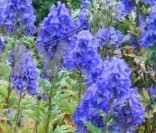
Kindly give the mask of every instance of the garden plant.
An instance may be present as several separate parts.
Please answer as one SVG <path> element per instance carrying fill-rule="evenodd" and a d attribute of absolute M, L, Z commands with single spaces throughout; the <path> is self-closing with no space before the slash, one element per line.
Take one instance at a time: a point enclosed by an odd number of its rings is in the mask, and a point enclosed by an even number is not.
<path fill-rule="evenodd" d="M 97 133 L 156 133 L 156 0 L 64 0 L 60 1 L 52 0 L 0 0 L 0 133 Z"/>

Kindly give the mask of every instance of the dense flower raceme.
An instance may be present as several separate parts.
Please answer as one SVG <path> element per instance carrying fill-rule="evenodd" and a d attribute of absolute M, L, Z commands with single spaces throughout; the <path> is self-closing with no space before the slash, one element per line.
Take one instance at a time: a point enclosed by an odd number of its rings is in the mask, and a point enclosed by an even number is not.
<path fill-rule="evenodd" d="M 35 28 L 34 24 L 35 18 L 33 8 L 31 4 L 32 2 L 32 0 L 1 0 L 0 3 L 1 7 L 0 8 L 0 27 L 4 26 L 4 29 L 7 34 L 8 35 L 12 35 L 16 30 L 20 30 L 22 29 L 25 35 L 28 36 L 29 36 L 35 32 Z"/>
<path fill-rule="evenodd" d="M 6 44 L 4 37 L 0 35 L 0 53 L 4 51 L 5 49 L 5 42 Z"/>
<path fill-rule="evenodd" d="M 124 37 L 120 30 L 116 30 L 112 27 L 104 29 L 101 29 L 99 30 L 95 37 L 95 45 L 98 47 L 102 47 L 104 46 L 110 48 L 116 48 L 120 46 L 122 44 Z"/>
<path fill-rule="evenodd" d="M 132 132 L 142 123 L 144 116 L 144 111 L 142 107 L 141 108 L 140 100 L 137 95 L 137 88 L 133 88 L 135 89 L 130 89 L 129 93 L 126 94 L 129 95 L 119 101 L 115 100 L 114 99 L 113 106 L 111 108 L 111 114 L 114 119 L 114 123 L 111 127 L 110 125 L 110 129 L 113 129 L 120 133 L 126 133 L 127 131 Z"/>
<path fill-rule="evenodd" d="M 153 104 L 151 103 L 156 102 L 156 89 L 153 84 L 147 89 L 148 94 L 150 97 L 150 103 Z"/>
<path fill-rule="evenodd" d="M 12 72 L 11 70 L 10 78 L 11 84 L 13 88 L 17 94 L 22 94 L 25 88 L 27 90 L 28 94 L 33 96 L 36 92 L 37 86 L 37 74 L 36 67 L 26 47 L 22 45 L 20 46 L 15 45 L 12 49 L 8 58 L 8 63 L 9 61 L 11 68 L 12 66 Z"/>
<path fill-rule="evenodd" d="M 89 31 L 85 30 L 78 33 L 75 38 L 74 45 L 75 46 L 72 46 L 70 45 L 66 53 L 64 60 L 64 66 L 70 70 L 71 72 L 74 69 L 80 70 L 83 74 L 87 74 L 92 68 L 96 67 L 99 62 L 99 58 L 96 47 L 95 46 L 93 42 L 93 37 L 91 33 Z"/>
<path fill-rule="evenodd" d="M 146 20 L 148 26 L 147 29 L 156 30 L 156 5 L 154 6 L 153 6 Z"/>
<path fill-rule="evenodd" d="M 58 62 L 62 62 L 63 58 L 63 56 L 68 47 L 69 44 L 74 41 L 72 36 L 75 32 L 75 25 L 72 19 L 70 11 L 65 7 L 65 5 L 58 2 L 58 6 L 53 5 L 51 8 L 47 18 L 45 18 L 41 26 L 36 43 L 36 47 L 38 50 L 39 54 L 43 55 L 44 61 L 43 59 L 42 66 L 45 72 L 43 73 L 42 74 L 43 77 L 47 77 L 50 78 L 50 77 L 53 72 L 51 72 L 52 66 L 50 65 L 55 64 L 61 64 Z M 55 60 L 56 62 L 54 63 L 53 61 Z"/>
<path fill-rule="evenodd" d="M 84 94 L 84 95 L 81 100 L 74 113 L 72 117 L 72 119 L 77 128 L 77 129 L 76 133 L 86 133 L 87 130 L 83 122 L 84 121 L 85 121 L 89 122 L 102 129 L 104 129 L 104 125 L 103 120 L 99 113 L 98 114 L 97 109 L 101 110 L 102 109 L 107 111 L 108 104 L 107 104 L 102 96 L 98 96 L 96 84 L 94 84 L 88 88 Z"/>
<path fill-rule="evenodd" d="M 156 4 L 156 1 L 154 0 L 141 0 L 141 2 L 143 2 L 148 5 L 152 6 L 152 5 Z"/>
<path fill-rule="evenodd" d="M 150 46 L 152 46 L 156 44 L 156 6 L 154 6 L 151 10 L 149 14 L 149 15 L 146 20 L 147 26 L 147 30 L 141 35 L 139 43 L 141 47 L 146 48 Z"/>
<path fill-rule="evenodd" d="M 144 48 L 146 48 L 154 45 L 155 43 L 156 45 L 156 30 L 155 30 L 149 29 L 151 30 L 147 30 L 141 37 L 139 41 L 140 46 Z"/>
<path fill-rule="evenodd" d="M 103 64 L 99 64 L 99 66 L 95 68 L 95 70 L 91 72 L 90 73 L 86 78 L 85 81 L 87 85 L 87 89 L 83 97 L 75 111 L 73 115 L 73 121 L 77 127 L 78 131 L 76 132 L 82 133 L 82 131 L 85 133 L 86 129 L 86 128 L 83 123 L 83 121 L 87 121 L 90 122 L 96 126 L 101 128 L 103 131 L 104 127 L 104 124 L 102 119 L 100 115 L 94 110 L 100 110 L 107 114 L 108 112 L 108 108 L 110 101 L 114 99 L 118 100 L 128 94 L 130 90 L 130 86 L 131 82 L 129 78 L 131 73 L 130 68 L 126 65 L 124 61 L 115 57 L 113 57 L 110 61 L 106 61 L 102 62 Z"/>

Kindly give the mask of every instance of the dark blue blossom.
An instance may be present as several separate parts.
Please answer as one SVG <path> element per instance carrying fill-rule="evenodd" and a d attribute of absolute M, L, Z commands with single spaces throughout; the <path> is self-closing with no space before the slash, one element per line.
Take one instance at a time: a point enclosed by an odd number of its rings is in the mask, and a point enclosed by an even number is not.
<path fill-rule="evenodd" d="M 123 34 L 120 32 L 122 31 L 116 30 L 112 27 L 109 28 L 103 29 L 101 29 L 99 30 L 95 37 L 95 44 L 97 47 L 101 47 L 104 46 L 109 48 L 113 48 L 111 47 L 115 48 L 119 47 L 122 43 L 124 38 Z"/>
<path fill-rule="evenodd" d="M 147 89 L 148 94 L 150 98 L 150 103 L 152 104 L 154 102 L 154 98 L 156 98 L 156 89 L 153 84 Z"/>
<path fill-rule="evenodd" d="M 85 133 L 87 130 L 83 122 L 83 121 L 87 121 L 104 130 L 104 124 L 105 124 L 102 117 L 97 111 L 101 111 L 106 114 L 108 114 L 110 101 L 115 100 L 113 99 L 119 100 L 126 95 L 129 94 L 130 89 L 130 85 L 131 83 L 129 77 L 130 79 L 130 73 L 131 73 L 130 69 L 123 60 L 114 57 L 110 60 L 102 61 L 99 62 L 102 64 L 97 64 L 97 68 L 96 66 L 94 71 L 94 68 L 87 76 L 85 80 L 87 85 L 87 89 L 83 97 L 75 111 L 72 118 L 74 123 L 77 127 L 77 132 L 80 133 Z"/>
<path fill-rule="evenodd" d="M 39 92 L 37 95 L 37 100 L 39 100 L 39 102 L 42 98 L 42 96 Z"/>
<path fill-rule="evenodd" d="M 114 7 L 114 12 L 118 12 L 117 13 L 115 16 L 115 20 L 119 20 L 119 21 L 123 19 L 127 14 L 128 16 L 129 11 L 127 11 L 125 5 L 121 3 L 119 4 L 121 5 L 116 5 L 118 6 Z"/>
<path fill-rule="evenodd" d="M 74 34 L 75 30 L 75 25 L 72 19 L 70 11 L 65 7 L 65 5 L 58 2 L 58 6 L 57 7 L 54 5 L 51 7 L 50 12 L 48 15 L 49 16 L 45 18 L 41 26 L 36 43 L 36 48 L 38 51 L 38 53 L 42 55 L 43 59 L 41 64 L 44 70 L 44 73 L 41 75 L 44 77 L 50 78 L 58 69 L 62 63 L 64 54 L 65 52 L 72 40 L 72 37 L 70 37 Z"/>
<path fill-rule="evenodd" d="M 95 84 L 93 85 L 92 86 L 88 88 L 79 104 L 76 109 L 72 117 L 72 119 L 77 128 L 77 129 L 76 133 L 86 133 L 87 130 L 83 122 L 84 121 L 90 122 L 91 123 L 100 128 L 104 129 L 104 125 L 103 120 L 99 113 L 98 114 L 97 109 L 101 108 L 101 107 L 105 110 L 107 107 L 108 106 L 107 103 L 104 102 L 104 99 L 96 94 L 96 86 Z"/>
<path fill-rule="evenodd" d="M 129 40 L 129 44 L 134 47 L 137 48 L 138 44 L 137 45 L 137 41 L 134 34 L 131 32 L 128 33 L 130 37 Z"/>
<path fill-rule="evenodd" d="M 28 51 L 25 46 L 21 45 L 22 46 L 17 46 L 15 45 L 8 58 L 9 58 L 8 61 L 9 62 L 12 69 L 10 76 L 10 81 L 13 88 L 16 92 L 18 94 L 22 94 L 25 88 L 27 90 L 28 94 L 33 96 L 36 92 L 37 86 L 37 74 L 36 67 Z"/>
<path fill-rule="evenodd" d="M 119 0 L 125 7 L 125 9 L 129 12 L 133 10 L 135 6 L 135 4 L 133 0 Z"/>
<path fill-rule="evenodd" d="M 35 18 L 33 8 L 31 4 L 32 4 L 32 0 L 21 0 L 17 1 L 13 0 L 1 0 L 0 3 L 1 7 L 0 8 L 1 13 L 0 18 L 0 27 L 2 27 L 3 26 L 5 31 L 7 35 L 13 35 L 13 34 L 16 30 L 20 30 L 22 29 L 25 35 L 28 36 L 29 36 L 35 32 L 35 25 L 34 27 Z"/>
<path fill-rule="evenodd" d="M 142 35 L 145 31 L 146 25 L 146 21 L 143 15 L 141 13 L 138 18 L 139 25 L 140 31 L 140 35 Z"/>
<path fill-rule="evenodd" d="M 139 43 L 141 47 L 146 48 L 154 45 L 155 43 L 156 45 L 156 30 L 155 30 L 149 29 L 151 30 L 148 30 L 142 34 L 140 38 Z"/>
<path fill-rule="evenodd" d="M 80 70 L 83 74 L 86 74 L 99 63 L 99 56 L 98 56 L 96 48 L 93 43 L 93 38 L 92 34 L 88 31 L 80 31 L 75 38 L 74 42 L 75 46 L 69 46 L 69 48 L 65 56 L 64 61 L 64 66 L 70 70 L 71 72 L 74 69 Z"/>
<path fill-rule="evenodd" d="M 115 130 L 121 133 L 123 133 L 128 132 L 126 131 L 132 132 L 142 123 L 144 116 L 144 111 L 142 107 L 141 106 L 139 97 L 137 95 L 137 90 L 136 88 L 134 89 L 130 89 L 130 91 L 131 92 L 127 93 L 127 97 L 120 100 L 116 100 L 113 102 L 113 106 L 111 108 L 111 114 L 114 119 L 114 124 L 109 128 Z"/>
<path fill-rule="evenodd" d="M 21 125 L 21 119 L 19 117 L 17 123 L 18 127 L 22 126 Z"/>
<path fill-rule="evenodd" d="M 78 18 L 76 20 L 76 27 L 80 29 L 88 30 L 90 27 L 88 20 L 88 18 L 86 16 L 87 13 L 86 10 L 82 9 L 79 14 Z"/>
<path fill-rule="evenodd" d="M 7 123 L 10 127 L 12 125 L 11 122 L 12 116 L 13 118 L 12 113 L 10 107 L 7 111 L 7 115 L 8 119 L 7 118 Z"/>
<path fill-rule="evenodd" d="M 156 1 L 154 0 L 141 0 L 141 2 L 143 2 L 148 5 L 152 6 L 152 5 L 156 4 Z"/>
<path fill-rule="evenodd" d="M 4 37 L 0 35 L 0 53 L 5 50 L 5 45 L 6 43 Z"/>
<path fill-rule="evenodd" d="M 146 20 L 148 26 L 147 27 L 148 30 L 156 30 L 156 6 L 153 6 Z"/>

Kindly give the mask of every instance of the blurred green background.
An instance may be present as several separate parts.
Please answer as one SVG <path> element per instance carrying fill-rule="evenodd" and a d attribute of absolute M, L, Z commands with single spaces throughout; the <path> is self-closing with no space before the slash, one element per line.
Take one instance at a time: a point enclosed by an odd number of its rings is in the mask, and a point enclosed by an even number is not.
<path fill-rule="evenodd" d="M 33 0 L 33 6 L 35 11 L 36 19 L 36 25 L 39 25 L 48 14 L 49 12 L 50 7 L 54 4 L 57 4 L 58 0 Z M 65 3 L 68 8 L 71 9 L 75 9 L 80 8 L 80 6 L 81 0 L 60 0 L 61 3 Z"/>

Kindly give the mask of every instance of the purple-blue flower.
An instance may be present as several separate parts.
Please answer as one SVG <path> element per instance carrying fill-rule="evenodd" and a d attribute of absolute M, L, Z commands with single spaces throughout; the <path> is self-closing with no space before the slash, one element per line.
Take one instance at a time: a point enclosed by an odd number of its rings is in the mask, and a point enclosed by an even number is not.
<path fill-rule="evenodd" d="M 116 48 L 120 46 L 121 46 L 121 45 L 123 41 L 124 37 L 120 30 L 116 30 L 112 27 L 104 29 L 100 29 L 97 33 L 95 37 L 95 44 L 97 47 L 101 47 L 106 46 L 104 47 L 113 48 L 111 47 Z"/>
<path fill-rule="evenodd" d="M 12 69 L 10 76 L 10 81 L 13 88 L 17 94 L 22 94 L 25 88 L 27 90 L 28 94 L 33 96 L 36 92 L 37 86 L 37 72 L 36 67 L 31 56 L 30 55 L 26 47 L 22 45 L 19 46 L 15 45 L 12 49 L 8 58 L 8 62 L 9 62 Z"/>
<path fill-rule="evenodd" d="M 144 111 L 142 107 L 141 106 L 139 97 L 137 95 L 137 90 L 136 88 L 134 89 L 130 89 L 130 91 L 131 92 L 127 93 L 127 97 L 122 99 L 118 101 L 119 100 L 114 100 L 113 105 L 111 108 L 111 116 L 112 116 L 114 120 L 114 123 L 111 127 L 110 125 L 110 130 L 114 130 L 118 132 L 124 133 L 128 131 L 131 132 L 133 132 L 142 122 L 144 118 Z"/>
<path fill-rule="evenodd" d="M 98 112 L 98 111 L 102 111 L 103 113 L 107 115 L 109 108 L 110 101 L 115 100 L 113 99 L 119 100 L 129 94 L 131 82 L 130 79 L 130 73 L 131 73 L 130 69 L 123 60 L 113 57 L 112 59 L 103 61 L 100 61 L 101 64 L 97 64 L 97 67 L 87 74 L 87 76 L 85 80 L 87 89 L 84 95 L 76 109 L 73 115 L 73 121 L 77 128 L 77 132 L 80 133 L 84 132 L 84 133 L 88 130 L 87 129 L 84 124 L 83 121 L 85 121 L 89 122 L 98 127 L 104 130 L 104 123 L 105 125 L 103 118 Z"/>
<path fill-rule="evenodd" d="M 0 3 L 1 7 L 0 8 L 1 13 L 0 18 L 0 27 L 4 26 L 4 29 L 7 35 L 13 35 L 14 32 L 18 30 L 18 33 L 22 28 L 23 34 L 27 36 L 31 36 L 35 31 L 35 25 L 34 27 L 35 18 L 33 8 L 31 4 L 32 4 L 32 0 L 21 0 L 17 1 L 13 0 L 1 0 Z"/>
<path fill-rule="evenodd" d="M 56 73 L 56 72 L 62 63 L 63 61 L 63 57 L 67 49 L 69 44 L 71 43 L 73 34 L 75 34 L 75 25 L 72 19 L 70 11 L 65 7 L 65 5 L 58 2 L 58 6 L 57 7 L 54 5 L 51 7 L 50 12 L 41 25 L 41 28 L 38 35 L 36 43 L 36 48 L 38 51 L 38 53 L 42 55 L 43 59 L 41 65 L 44 70 L 43 69 L 42 77 L 51 78 L 52 74 Z"/>
<path fill-rule="evenodd" d="M 6 42 L 5 41 L 4 37 L 0 35 L 0 53 L 4 51 L 5 49 Z"/>
<path fill-rule="evenodd" d="M 141 47 L 146 48 L 152 46 L 156 44 L 156 31 L 151 29 L 148 30 L 142 34 L 140 38 L 139 43 Z"/>
<path fill-rule="evenodd" d="M 71 44 L 68 49 L 64 58 L 64 66 L 70 70 L 71 72 L 74 69 L 80 70 L 83 74 L 86 74 L 99 63 L 99 58 L 96 47 L 94 45 L 93 40 L 93 36 L 89 31 L 85 30 L 78 33 L 75 38 L 74 43 L 75 46 L 71 46 Z"/>

